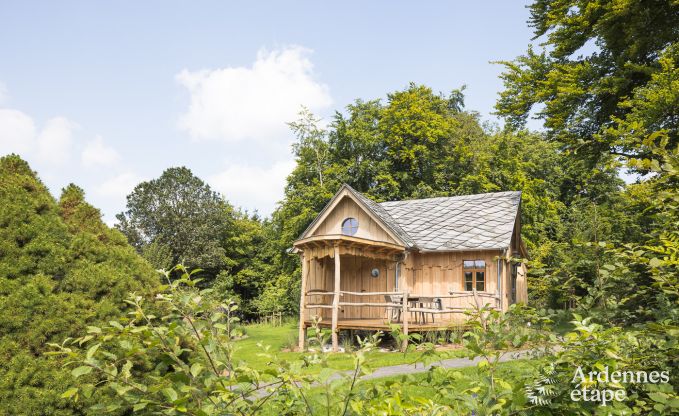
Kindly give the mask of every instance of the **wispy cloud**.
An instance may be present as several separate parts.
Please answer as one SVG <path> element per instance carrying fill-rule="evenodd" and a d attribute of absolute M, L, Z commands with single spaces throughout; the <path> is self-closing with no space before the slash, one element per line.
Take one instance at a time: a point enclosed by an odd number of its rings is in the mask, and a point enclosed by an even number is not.
<path fill-rule="evenodd" d="M 95 167 L 99 166 L 108 167 L 112 166 L 118 163 L 120 159 L 120 156 L 114 148 L 106 144 L 101 136 L 96 136 L 94 139 L 86 143 L 81 155 L 81 161 L 85 167 Z"/>
<path fill-rule="evenodd" d="M 56 165 L 62 165 L 69 161 L 73 150 L 73 132 L 79 125 L 63 117 L 56 117 L 47 121 L 37 138 L 36 156 L 42 161 Z"/>
<path fill-rule="evenodd" d="M 31 117 L 20 111 L 12 109 L 0 109 L 0 153 L 4 154 L 13 153 L 25 153 L 34 149 L 36 138 L 36 127 Z"/>
<path fill-rule="evenodd" d="M 111 177 L 100 184 L 95 191 L 98 195 L 111 198 L 120 198 L 124 199 L 134 188 L 138 184 L 144 179 L 133 172 L 125 172 L 112 177 Z"/>
<path fill-rule="evenodd" d="M 276 202 L 282 199 L 287 176 L 291 173 L 295 165 L 294 161 L 281 161 L 267 167 L 260 167 L 243 164 L 233 165 L 208 178 L 208 183 L 236 204 L 246 202 L 245 208 L 251 211 L 258 207 L 260 213 L 267 215 L 273 211 Z"/>

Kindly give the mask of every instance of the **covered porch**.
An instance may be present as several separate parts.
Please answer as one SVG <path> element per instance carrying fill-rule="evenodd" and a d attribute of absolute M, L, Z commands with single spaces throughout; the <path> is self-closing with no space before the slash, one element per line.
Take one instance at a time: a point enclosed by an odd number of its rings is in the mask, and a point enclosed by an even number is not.
<path fill-rule="evenodd" d="M 330 328 L 333 349 L 338 350 L 339 330 L 378 330 L 389 331 L 391 322 L 399 324 L 404 333 L 446 329 L 461 324 L 463 311 L 468 310 L 473 300 L 478 305 L 486 303 L 495 304 L 495 295 L 486 293 L 444 291 L 442 286 L 432 287 L 422 293 L 414 293 L 414 289 L 422 292 L 423 287 L 411 288 L 409 284 L 416 276 L 413 259 L 416 254 L 406 251 L 405 247 L 395 244 L 344 235 L 325 235 L 309 237 L 296 242 L 295 247 L 300 255 L 302 263 L 302 292 L 300 298 L 299 348 L 304 349 L 307 328 L 313 325 L 315 316 L 320 318 L 319 327 Z"/>

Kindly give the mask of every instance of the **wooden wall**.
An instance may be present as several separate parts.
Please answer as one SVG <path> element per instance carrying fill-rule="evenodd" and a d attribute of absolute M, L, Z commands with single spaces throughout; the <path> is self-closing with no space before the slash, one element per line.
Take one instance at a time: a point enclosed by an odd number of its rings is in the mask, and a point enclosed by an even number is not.
<path fill-rule="evenodd" d="M 485 280 L 486 288 L 485 292 L 495 295 L 497 291 L 497 257 L 502 253 L 498 251 L 471 251 L 469 252 L 420 253 L 411 254 L 407 259 L 403 276 L 407 281 L 408 290 L 410 293 L 435 296 L 440 295 L 445 295 L 452 291 L 457 292 L 464 291 L 463 260 L 484 260 L 486 264 L 486 273 Z M 469 308 L 475 304 L 471 292 L 469 297 L 450 299 L 443 299 L 443 307 Z M 437 317 L 437 321 L 462 321 L 466 318 L 461 314 L 442 314 Z M 480 298 L 487 302 L 491 302 L 490 298 Z"/>
<path fill-rule="evenodd" d="M 503 253 L 496 251 L 481 251 L 434 253 L 410 253 L 401 269 L 399 287 L 395 289 L 395 262 L 391 261 L 348 255 L 341 255 L 341 291 L 360 292 L 403 291 L 407 285 L 409 293 L 432 296 L 445 295 L 452 291 L 457 292 L 464 291 L 463 260 L 484 260 L 486 264 L 486 293 L 495 295 L 497 291 L 497 258 Z M 327 257 L 310 260 L 306 291 L 317 290 L 332 292 L 334 285 L 334 259 Z M 340 308 L 339 319 L 380 319 L 385 317 L 385 309 L 380 307 L 365 307 L 345 306 Z M 503 274 L 503 310 L 510 304 L 510 263 L 502 258 L 501 263 Z M 521 264 L 517 281 L 517 301 L 527 302 L 526 267 Z M 467 308 L 475 304 L 471 293 L 469 297 L 443 300 L 444 308 L 449 307 Z M 384 302 L 384 296 L 365 296 L 345 295 L 341 297 L 341 302 Z M 325 321 L 331 320 L 331 309 L 317 309 L 306 310 L 306 320 L 318 314 Z M 331 305 L 332 295 L 316 295 L 307 297 L 307 304 L 322 304 Z M 460 321 L 466 318 L 460 314 L 439 314 L 436 321 Z M 370 275 L 373 268 L 378 268 L 381 273 L 376 279 Z M 489 297 L 483 300 L 490 302 Z"/>
<path fill-rule="evenodd" d="M 348 196 L 344 196 L 329 213 L 325 219 L 321 222 L 311 235 L 315 236 L 324 235 L 342 234 L 341 227 L 344 220 L 349 217 L 356 218 L 359 223 L 357 233 L 353 236 L 367 239 L 398 244 L 382 227 L 379 223 L 372 219 L 370 215 Z"/>
<path fill-rule="evenodd" d="M 340 268 L 341 272 L 340 290 L 351 292 L 375 292 L 394 291 L 395 281 L 395 262 L 391 261 L 348 255 L 342 255 Z M 333 291 L 334 285 L 334 259 L 326 257 L 311 261 L 306 291 L 315 290 Z M 339 318 L 356 319 L 369 319 L 384 318 L 386 309 L 378 307 L 364 307 L 344 306 L 340 308 Z M 384 302 L 384 296 L 369 296 L 343 295 L 340 302 Z M 307 304 L 332 304 L 332 295 L 315 295 L 307 297 Z M 322 317 L 324 321 L 329 321 L 331 317 L 331 309 L 317 309 L 307 310 L 306 319 L 310 319 L 311 316 L 318 315 Z M 372 277 L 371 272 L 373 268 L 377 268 L 380 275 L 376 278 Z"/>

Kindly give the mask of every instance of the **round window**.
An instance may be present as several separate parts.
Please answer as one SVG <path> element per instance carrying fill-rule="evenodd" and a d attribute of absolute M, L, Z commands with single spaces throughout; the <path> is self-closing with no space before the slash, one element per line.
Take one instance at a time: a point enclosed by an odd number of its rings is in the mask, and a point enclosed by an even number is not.
<path fill-rule="evenodd" d="M 351 236 L 355 235 L 358 229 L 359 224 L 357 219 L 351 217 L 345 219 L 342 224 L 342 234 Z"/>

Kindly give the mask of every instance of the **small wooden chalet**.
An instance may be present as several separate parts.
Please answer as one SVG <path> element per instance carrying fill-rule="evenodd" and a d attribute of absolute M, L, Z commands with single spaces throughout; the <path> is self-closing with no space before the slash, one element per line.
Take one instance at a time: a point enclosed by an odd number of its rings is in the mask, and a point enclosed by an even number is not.
<path fill-rule="evenodd" d="M 504 192 L 377 203 L 345 184 L 340 189 L 294 244 L 294 251 L 300 255 L 302 268 L 300 311 L 299 348 L 303 349 L 307 329 L 316 317 L 321 317 L 320 326 L 332 328 L 333 349 L 338 350 L 338 334 L 340 330 L 385 330 L 391 322 L 400 323 L 404 332 L 447 328 L 463 320 L 462 312 L 474 305 L 487 305 L 505 311 L 511 303 L 527 302 L 526 265 L 516 260 L 527 256 L 521 237 L 520 208 L 521 192 Z"/>

